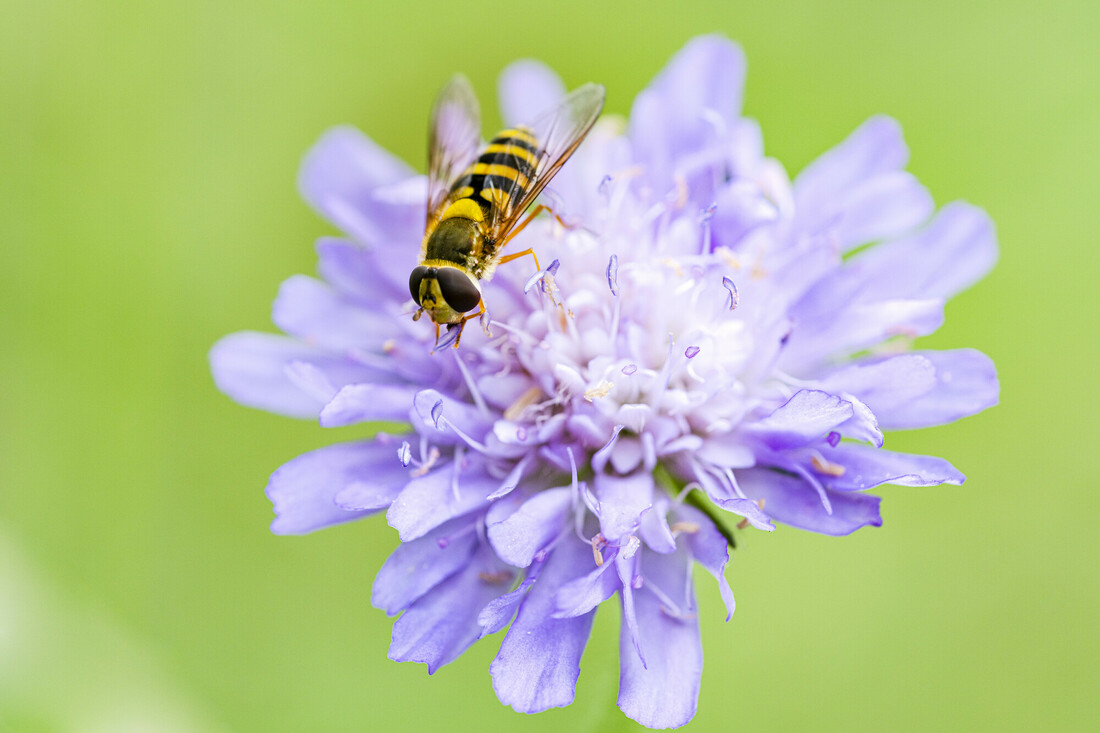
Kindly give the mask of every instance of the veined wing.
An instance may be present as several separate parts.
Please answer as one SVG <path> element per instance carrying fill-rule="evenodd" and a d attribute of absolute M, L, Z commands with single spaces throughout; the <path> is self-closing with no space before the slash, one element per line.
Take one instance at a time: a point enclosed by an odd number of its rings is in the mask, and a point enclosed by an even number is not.
<path fill-rule="evenodd" d="M 468 80 L 463 75 L 455 75 L 439 94 L 431 115 L 429 147 L 427 216 L 426 230 L 434 229 L 452 184 L 473 161 L 480 145 L 480 113 L 477 99 Z"/>
<path fill-rule="evenodd" d="M 531 123 L 501 132 L 478 158 L 477 167 L 486 166 L 485 188 L 495 201 L 486 222 L 487 230 L 494 241 L 501 241 L 577 148 L 599 116 L 605 99 L 604 86 L 588 83 L 568 94 L 559 104 L 536 117 Z M 489 166 L 503 166 L 514 171 L 499 171 L 505 175 L 492 175 L 496 171 Z"/>

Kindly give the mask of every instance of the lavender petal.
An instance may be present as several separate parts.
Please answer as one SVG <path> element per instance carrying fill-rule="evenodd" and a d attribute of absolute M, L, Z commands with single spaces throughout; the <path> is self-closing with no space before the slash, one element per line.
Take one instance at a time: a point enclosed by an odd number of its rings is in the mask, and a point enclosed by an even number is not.
<path fill-rule="evenodd" d="M 849 534 L 864 526 L 881 526 L 882 520 L 878 510 L 881 498 L 863 493 L 826 491 L 831 511 L 826 510 L 818 493 L 803 478 L 766 469 L 749 469 L 737 473 L 741 487 L 749 498 L 764 501 L 764 512 L 775 520 L 798 528 L 834 536 Z"/>
<path fill-rule="evenodd" d="M 570 487 L 560 487 L 539 492 L 525 502 L 513 513 L 501 521 L 487 523 L 486 531 L 489 541 L 500 558 L 509 564 L 519 567 L 528 567 L 538 551 L 545 547 L 560 534 L 571 514 L 572 502 L 572 491 Z"/>
<path fill-rule="evenodd" d="M 413 603 L 394 624 L 389 656 L 393 661 L 412 661 L 426 663 L 430 674 L 455 659 L 480 637 L 481 628 L 477 622 L 479 611 L 493 599 L 507 591 L 512 574 L 493 554 L 486 546 L 482 545 L 475 553 L 466 567 L 441 582 Z"/>
<path fill-rule="evenodd" d="M 384 563 L 373 581 L 371 603 L 391 617 L 402 611 L 438 584 L 466 567 L 477 545 L 477 534 L 472 525 L 464 525 L 459 521 L 447 524 L 418 539 L 400 544 Z"/>
<path fill-rule="evenodd" d="M 292 338 L 255 332 L 239 332 L 223 338 L 213 346 L 209 355 L 212 374 L 217 388 L 236 401 L 244 405 L 291 417 L 316 419 L 327 398 L 311 390 L 303 390 L 287 371 L 288 364 L 309 363 L 326 374 L 328 383 L 338 386 L 370 377 L 369 372 L 323 350 L 306 345 Z"/>
<path fill-rule="evenodd" d="M 266 488 L 266 494 L 273 503 L 276 517 L 271 526 L 271 531 L 277 534 L 302 534 L 326 527 L 357 519 L 370 513 L 366 511 L 350 512 L 338 506 L 333 500 L 340 491 L 354 482 L 368 482 L 379 487 L 402 486 L 407 479 L 404 472 L 392 457 L 392 446 L 382 441 L 337 444 L 318 449 L 301 455 L 285 464 L 273 473 Z"/>
<path fill-rule="evenodd" d="M 945 424 L 980 412 L 999 403 L 999 383 L 994 363 L 984 354 L 974 349 L 958 349 L 947 351 L 919 351 L 913 353 L 930 361 L 935 369 L 936 385 L 925 393 L 907 402 L 883 410 L 877 415 L 881 427 L 888 430 L 913 429 Z"/>
<path fill-rule="evenodd" d="M 689 563 L 682 552 L 671 555 L 647 555 L 645 566 L 646 585 L 635 593 L 635 611 L 640 637 L 644 640 L 646 662 L 644 666 L 632 647 L 633 643 L 624 623 L 620 632 L 620 688 L 617 702 L 625 715 L 649 728 L 666 728 L 684 726 L 694 716 L 697 706 L 703 659 L 698 619 L 693 607 L 680 615 L 672 615 L 658 596 L 649 589 L 650 583 L 658 586 L 668 595 L 676 597 L 678 589 L 687 588 L 692 595 Z"/>
<path fill-rule="evenodd" d="M 517 712 L 533 713 L 571 704 L 579 672 L 579 662 L 590 633 L 595 610 L 567 618 L 554 617 L 559 589 L 575 577 L 576 568 L 584 566 L 591 549 L 579 541 L 567 539 L 555 547 L 533 587 L 527 595 L 490 668 L 494 689 L 501 703 L 512 706 Z"/>

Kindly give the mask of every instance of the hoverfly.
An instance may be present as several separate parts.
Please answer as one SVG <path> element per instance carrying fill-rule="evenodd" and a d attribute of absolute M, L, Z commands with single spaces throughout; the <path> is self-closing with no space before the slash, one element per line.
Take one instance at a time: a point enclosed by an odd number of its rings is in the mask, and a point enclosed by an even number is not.
<path fill-rule="evenodd" d="M 412 270 L 409 283 L 413 300 L 420 307 L 414 316 L 415 321 L 426 311 L 435 325 L 438 345 L 440 324 L 458 330 L 453 343 L 457 349 L 465 322 L 486 312 L 479 281 L 489 279 L 497 265 L 533 253 L 530 249 L 501 256 L 503 248 L 538 214 L 549 207 L 538 206 L 520 223 L 520 218 L 581 143 L 602 110 L 605 94 L 604 87 L 590 83 L 582 86 L 528 124 L 503 130 L 484 147 L 480 143 L 480 118 L 478 102 L 467 79 L 456 75 L 441 92 L 432 111 L 429 151 L 427 217 L 419 265 Z"/>

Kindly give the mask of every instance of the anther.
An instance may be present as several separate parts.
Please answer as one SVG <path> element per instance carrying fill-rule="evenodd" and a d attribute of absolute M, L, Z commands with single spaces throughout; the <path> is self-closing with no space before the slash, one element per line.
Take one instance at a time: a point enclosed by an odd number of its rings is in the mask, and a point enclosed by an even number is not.
<path fill-rule="evenodd" d="M 602 567 L 604 560 L 602 553 L 602 548 L 607 546 L 607 542 L 602 533 L 598 533 L 592 538 L 591 542 L 594 560 L 597 567 Z"/>
<path fill-rule="evenodd" d="M 739 304 L 739 292 L 734 282 L 730 278 L 723 276 L 723 285 L 727 290 L 729 294 L 727 301 L 727 306 L 730 311 L 735 310 Z"/>
<path fill-rule="evenodd" d="M 845 466 L 831 462 L 815 454 L 811 459 L 812 465 L 817 472 L 828 476 L 839 477 L 844 475 L 846 470 Z"/>

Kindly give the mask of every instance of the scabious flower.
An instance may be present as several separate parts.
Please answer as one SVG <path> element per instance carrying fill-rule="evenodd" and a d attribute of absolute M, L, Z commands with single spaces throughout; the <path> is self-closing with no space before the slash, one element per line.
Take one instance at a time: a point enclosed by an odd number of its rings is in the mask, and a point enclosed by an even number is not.
<path fill-rule="evenodd" d="M 619 706 L 626 715 L 652 728 L 683 726 L 695 713 L 703 658 L 691 569 L 698 562 L 716 578 L 729 615 L 735 604 L 724 574 L 733 527 L 772 531 L 778 523 L 834 536 L 881 523 L 879 498 L 864 492 L 883 483 L 919 486 L 964 481 L 945 459 L 883 450 L 883 430 L 938 426 L 994 405 L 999 389 L 991 360 L 974 350 L 913 351 L 911 341 L 940 327 L 945 300 L 983 276 L 997 258 L 993 226 L 983 211 L 961 202 L 936 210 L 927 191 L 904 169 L 908 153 L 893 119 L 874 117 L 790 182 L 781 164 L 764 156 L 759 125 L 739 115 L 745 63 L 740 48 L 721 37 L 692 40 L 635 100 L 629 123 L 603 119 L 553 183 L 551 201 L 567 227 L 546 216 L 524 231 L 513 247 L 533 247 L 547 267 L 536 273 L 523 260 L 501 267 L 485 288 L 489 333 L 470 322 L 459 349 L 435 348 L 432 324 L 413 321 L 407 281 L 417 259 L 424 219 L 425 179 L 352 128 L 327 132 L 303 161 L 300 184 L 305 199 L 349 236 L 318 241 L 320 279 L 296 275 L 283 284 L 274 303 L 273 323 L 286 334 L 238 333 L 219 341 L 210 356 L 218 388 L 243 404 L 336 427 L 379 420 L 406 423 L 406 433 L 320 448 L 291 460 L 272 475 L 266 491 L 275 508 L 274 533 L 304 533 L 383 511 L 402 541 L 373 582 L 373 603 L 396 619 L 389 657 L 440 668 L 482 637 L 507 629 L 489 672 L 500 701 L 526 713 L 570 704 L 596 607 L 616 595 L 621 608 Z M 506 122 L 523 122 L 564 94 L 562 83 L 544 66 L 522 61 L 505 70 L 500 88 Z"/>

